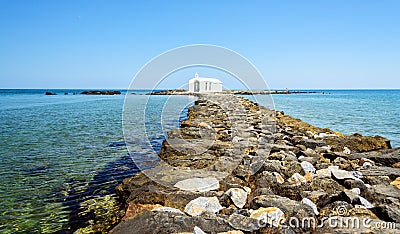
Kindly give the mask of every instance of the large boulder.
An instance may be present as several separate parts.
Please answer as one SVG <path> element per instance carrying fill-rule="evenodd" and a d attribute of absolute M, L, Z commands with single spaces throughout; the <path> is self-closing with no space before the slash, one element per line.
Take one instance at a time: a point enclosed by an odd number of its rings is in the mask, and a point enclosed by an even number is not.
<path fill-rule="evenodd" d="M 363 136 L 359 134 L 353 134 L 353 135 L 341 137 L 328 137 L 324 138 L 325 142 L 332 148 L 332 151 L 343 152 L 346 146 L 351 152 L 355 151 L 356 152 L 366 152 L 375 150 L 386 149 L 391 149 L 390 141 L 384 137 L 378 136 Z"/>
<path fill-rule="evenodd" d="M 136 215 L 121 222 L 110 232 L 111 234 L 142 233 L 156 234 L 161 233 L 169 233 L 188 232 L 192 233 L 196 225 L 198 227 L 206 233 L 212 233 L 225 232 L 233 230 L 226 219 L 216 216 L 212 217 L 212 216 L 206 218 L 201 216 L 191 217 L 186 215 L 178 214 L 170 212 L 156 211 L 144 210 L 144 211 Z"/>

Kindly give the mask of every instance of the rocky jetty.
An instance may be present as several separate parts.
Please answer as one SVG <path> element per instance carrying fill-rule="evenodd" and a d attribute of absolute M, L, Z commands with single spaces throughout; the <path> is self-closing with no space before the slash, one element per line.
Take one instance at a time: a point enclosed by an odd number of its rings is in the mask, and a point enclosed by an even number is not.
<path fill-rule="evenodd" d="M 318 93 L 314 91 L 291 91 L 271 90 L 225 90 L 220 93 L 224 94 L 245 95 L 261 95 L 280 94 L 295 94 Z M 175 90 L 169 90 L 155 91 L 147 93 L 145 94 L 148 95 L 196 95 L 197 97 L 197 93 L 191 93 L 187 90 L 184 90 L 179 89 Z"/>
<path fill-rule="evenodd" d="M 122 93 L 119 91 L 105 91 L 93 90 L 91 91 L 85 91 L 81 92 L 81 94 L 88 95 L 119 95 Z"/>
<path fill-rule="evenodd" d="M 356 134 L 347 136 L 329 129 L 316 127 L 286 115 L 282 112 L 275 112 L 241 97 L 229 94 L 200 95 L 194 106 L 189 108 L 188 119 L 181 122 L 181 128 L 170 131 L 168 137 L 164 142 L 159 156 L 161 164 L 155 168 L 146 170 L 126 179 L 117 188 L 117 194 L 122 202 L 125 210 L 125 217 L 110 233 L 397 233 L 400 227 L 400 148 L 392 149 L 388 140 L 378 136 L 373 137 Z"/>

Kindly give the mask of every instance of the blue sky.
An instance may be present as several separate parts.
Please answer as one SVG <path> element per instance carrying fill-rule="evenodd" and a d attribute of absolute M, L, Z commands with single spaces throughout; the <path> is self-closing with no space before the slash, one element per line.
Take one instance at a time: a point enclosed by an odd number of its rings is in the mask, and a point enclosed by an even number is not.
<path fill-rule="evenodd" d="M 0 88 L 115 88 L 126 89 L 134 76 L 144 64 L 157 55 L 175 47 L 191 44 L 214 44 L 234 50 L 250 60 L 260 70 L 271 89 L 351 89 L 400 88 L 400 1 L 345 0 L 317 1 L 128 1 L 38 1 L 0 0 Z"/>

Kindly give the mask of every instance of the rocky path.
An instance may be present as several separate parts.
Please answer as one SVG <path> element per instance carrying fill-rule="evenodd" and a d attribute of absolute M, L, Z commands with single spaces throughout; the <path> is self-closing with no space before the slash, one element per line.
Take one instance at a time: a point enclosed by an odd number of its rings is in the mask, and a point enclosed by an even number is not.
<path fill-rule="evenodd" d="M 160 162 L 158 166 L 126 179 L 117 188 L 117 192 L 125 207 L 126 212 L 122 222 L 113 229 L 110 233 L 315 233 L 397 233 L 400 226 L 400 149 L 391 149 L 389 141 L 381 137 L 367 137 L 356 134 L 349 136 L 313 126 L 279 112 L 266 109 L 244 98 L 228 94 L 199 95 L 199 99 L 189 110 L 188 119 L 181 123 L 181 128 L 169 132 L 168 139 L 164 142 L 159 156 Z M 355 223 L 360 225 L 343 225 Z"/>

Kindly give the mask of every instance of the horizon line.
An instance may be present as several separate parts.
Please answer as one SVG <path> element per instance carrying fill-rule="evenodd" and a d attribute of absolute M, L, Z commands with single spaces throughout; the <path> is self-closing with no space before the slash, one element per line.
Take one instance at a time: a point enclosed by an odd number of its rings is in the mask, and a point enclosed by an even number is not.
<path fill-rule="evenodd" d="M 118 91 L 124 90 L 128 91 L 129 90 L 147 90 L 145 91 L 152 90 L 181 90 L 183 89 L 169 88 L 152 89 L 150 88 L 131 89 L 121 88 L 0 88 L 0 90 L 120 90 Z M 400 88 L 288 88 L 289 91 L 294 90 L 400 90 Z M 223 89 L 226 90 L 286 90 L 286 88 L 271 88 L 269 89 Z"/>

